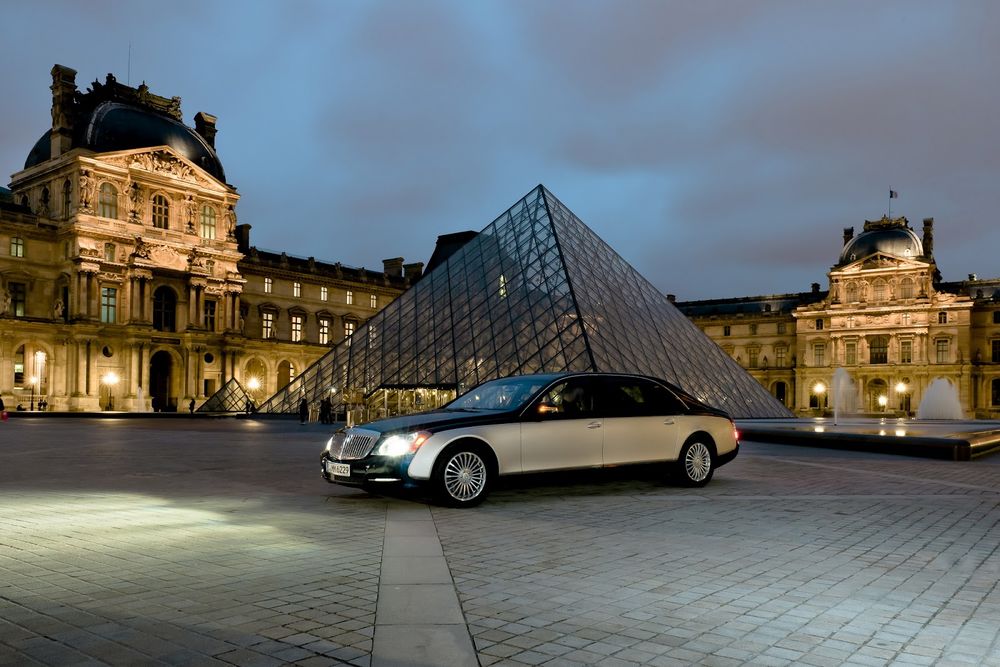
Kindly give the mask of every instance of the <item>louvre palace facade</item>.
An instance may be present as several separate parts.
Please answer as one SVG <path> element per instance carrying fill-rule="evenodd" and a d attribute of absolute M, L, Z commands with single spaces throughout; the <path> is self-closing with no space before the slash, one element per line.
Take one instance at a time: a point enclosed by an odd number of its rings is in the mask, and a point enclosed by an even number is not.
<path fill-rule="evenodd" d="M 855 236 L 853 227 L 845 229 L 839 259 L 829 271 L 827 290 L 815 283 L 809 292 L 675 303 L 682 311 L 779 400 L 798 415 L 822 414 L 830 410 L 830 390 L 835 369 L 844 368 L 853 380 L 857 412 L 874 415 L 913 415 L 929 385 L 937 378 L 947 379 L 957 390 L 966 418 L 1000 418 L 1000 278 L 981 278 L 971 273 L 965 281 L 943 282 L 933 257 L 934 219 L 925 219 L 919 236 L 904 217 L 866 221 L 861 233 Z"/>
<path fill-rule="evenodd" d="M 405 264 L 401 258 L 385 260 L 381 270 L 370 270 L 256 249 L 250 243 L 250 225 L 237 222 L 238 191 L 228 183 L 215 148 L 216 118 L 203 112 L 195 115 L 193 129 L 183 124 L 179 97 L 166 98 L 151 93 L 145 83 L 133 89 L 110 76 L 83 92 L 77 88 L 75 71 L 57 64 L 52 70 L 52 125 L 30 151 L 23 169 L 13 174 L 9 189 L 0 189 L 0 393 L 8 409 L 36 409 L 43 400 L 49 410 L 177 410 L 200 404 L 231 379 L 238 379 L 257 402 L 263 401 L 406 290 L 422 274 L 422 264 Z"/>

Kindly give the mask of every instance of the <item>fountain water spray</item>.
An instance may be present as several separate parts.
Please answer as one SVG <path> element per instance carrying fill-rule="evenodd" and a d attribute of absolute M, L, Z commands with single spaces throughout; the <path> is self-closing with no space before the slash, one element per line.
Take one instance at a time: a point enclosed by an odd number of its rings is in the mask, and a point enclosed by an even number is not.
<path fill-rule="evenodd" d="M 942 419 L 959 420 L 964 419 L 964 412 L 961 405 L 957 388 L 948 380 L 940 377 L 934 379 L 926 390 L 917 410 L 917 419 Z"/>
<path fill-rule="evenodd" d="M 831 398 L 833 406 L 834 424 L 837 424 L 841 412 L 846 412 L 851 413 L 856 412 L 856 402 L 857 394 L 854 385 L 854 383 L 849 374 L 844 368 L 838 368 L 834 371 L 831 386 Z"/>

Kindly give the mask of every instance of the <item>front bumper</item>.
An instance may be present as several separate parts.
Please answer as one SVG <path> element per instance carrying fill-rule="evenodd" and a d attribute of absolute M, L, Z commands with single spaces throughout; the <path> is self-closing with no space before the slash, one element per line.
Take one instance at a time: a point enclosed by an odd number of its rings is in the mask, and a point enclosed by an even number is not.
<path fill-rule="evenodd" d="M 321 472 L 324 479 L 331 483 L 353 486 L 365 486 L 373 484 L 407 484 L 411 482 L 405 471 L 411 457 L 391 457 L 372 455 L 361 459 L 343 460 L 331 459 L 325 451 L 321 456 Z M 334 464 L 349 466 L 350 475 L 334 474 Z"/>

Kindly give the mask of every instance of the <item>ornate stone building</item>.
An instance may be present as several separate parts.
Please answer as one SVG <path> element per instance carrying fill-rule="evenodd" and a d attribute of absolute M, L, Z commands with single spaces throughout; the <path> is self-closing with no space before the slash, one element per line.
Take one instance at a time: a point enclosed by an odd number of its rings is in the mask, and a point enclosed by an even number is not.
<path fill-rule="evenodd" d="M 865 222 L 863 232 L 855 237 L 853 228 L 844 229 L 843 247 L 838 260 L 828 273 L 829 289 L 821 293 L 819 283 L 808 293 L 688 302 L 675 304 L 790 409 L 806 415 L 828 411 L 834 370 L 844 368 L 855 383 L 856 410 L 868 414 L 914 414 L 930 383 L 937 378 L 947 379 L 956 389 L 967 417 L 1000 418 L 1000 278 L 983 279 L 971 274 L 966 281 L 943 282 L 933 257 L 934 219 L 924 219 L 921 237 L 910 227 L 906 217 Z"/>
<path fill-rule="evenodd" d="M 227 182 L 215 148 L 216 118 L 199 112 L 193 129 L 183 124 L 179 99 L 154 96 L 144 84 L 132 89 L 111 77 L 82 93 L 76 86 L 75 71 L 57 64 L 52 71 L 52 125 L 30 151 L 23 170 L 13 174 L 9 190 L 0 189 L 0 393 L 8 407 L 36 408 L 41 400 L 55 410 L 172 410 L 200 403 L 232 377 L 241 381 L 257 399 L 265 399 L 419 278 L 422 264 L 403 265 L 403 259 L 387 259 L 379 272 L 258 250 L 249 244 L 250 225 L 237 223 L 238 190 Z"/>

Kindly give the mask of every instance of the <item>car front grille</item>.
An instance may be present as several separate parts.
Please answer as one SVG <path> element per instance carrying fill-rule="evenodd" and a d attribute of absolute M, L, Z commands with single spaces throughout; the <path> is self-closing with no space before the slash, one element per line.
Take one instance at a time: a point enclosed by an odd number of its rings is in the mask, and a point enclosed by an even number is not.
<path fill-rule="evenodd" d="M 364 458 L 368 455 L 378 439 L 378 435 L 364 432 L 356 432 L 352 430 L 347 432 L 338 449 L 332 451 L 333 457 L 338 460 L 351 460 Z"/>

